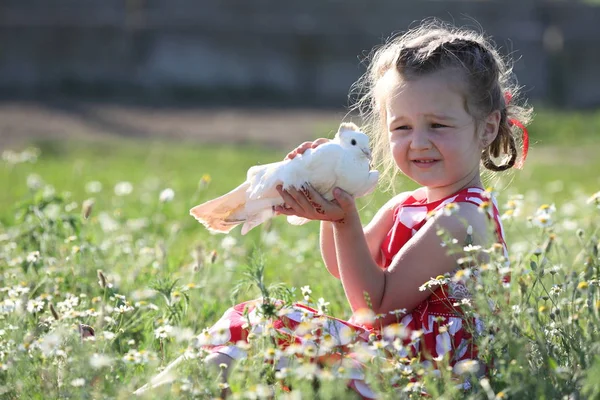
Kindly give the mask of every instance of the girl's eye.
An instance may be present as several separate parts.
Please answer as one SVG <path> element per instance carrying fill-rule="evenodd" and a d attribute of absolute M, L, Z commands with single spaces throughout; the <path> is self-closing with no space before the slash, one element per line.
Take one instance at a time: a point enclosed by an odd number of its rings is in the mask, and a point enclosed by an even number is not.
<path fill-rule="evenodd" d="M 441 124 L 437 123 L 433 123 L 432 126 L 432 128 L 443 128 L 448 127 L 448 126 Z"/>
<path fill-rule="evenodd" d="M 409 126 L 405 125 L 401 126 L 400 126 L 394 129 L 394 130 L 398 131 L 396 130 L 407 130 L 412 129 Z"/>

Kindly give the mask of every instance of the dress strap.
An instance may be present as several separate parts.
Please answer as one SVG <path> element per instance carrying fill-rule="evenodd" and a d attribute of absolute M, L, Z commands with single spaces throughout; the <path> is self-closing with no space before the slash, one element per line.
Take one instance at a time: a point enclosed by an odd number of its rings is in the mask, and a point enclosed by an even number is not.
<path fill-rule="evenodd" d="M 385 266 L 389 266 L 389 264 L 395 255 L 401 248 L 425 223 L 429 216 L 443 209 L 449 204 L 458 203 L 471 203 L 486 211 L 489 218 L 493 221 L 497 236 L 498 242 L 502 244 L 506 256 L 508 255 L 506 245 L 504 238 L 504 231 L 501 222 L 497 202 L 490 192 L 478 187 L 470 187 L 462 190 L 439 201 L 428 203 L 417 195 L 418 189 L 408 195 L 406 199 L 396 206 L 393 212 L 393 226 L 386 236 L 382 244 L 381 249 L 385 262 Z"/>

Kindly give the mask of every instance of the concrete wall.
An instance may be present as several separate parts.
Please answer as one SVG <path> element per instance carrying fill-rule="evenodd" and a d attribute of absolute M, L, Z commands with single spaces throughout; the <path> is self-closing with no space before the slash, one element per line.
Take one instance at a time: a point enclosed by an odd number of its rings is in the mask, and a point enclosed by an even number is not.
<path fill-rule="evenodd" d="M 517 59 L 515 70 L 530 99 L 562 107 L 595 107 L 600 105 L 600 50 L 600 8 L 579 3 L 527 1 L 453 1 L 413 2 L 374 0 L 304 0 L 300 1 L 264 0 L 3 0 L 0 4 L 0 90 L 5 96 L 67 92 L 99 96 L 121 94 L 161 98 L 171 97 L 201 99 L 207 102 L 245 103 L 275 101 L 305 105 L 346 106 L 349 86 L 365 71 L 359 59 L 393 32 L 402 30 L 428 16 L 436 16 L 459 25 L 480 26 L 507 52 Z"/>

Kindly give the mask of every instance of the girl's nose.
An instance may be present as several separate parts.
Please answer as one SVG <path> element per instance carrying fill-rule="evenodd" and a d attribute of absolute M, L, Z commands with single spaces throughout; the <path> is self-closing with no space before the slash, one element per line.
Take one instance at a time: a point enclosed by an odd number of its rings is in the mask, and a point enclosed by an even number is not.
<path fill-rule="evenodd" d="M 431 140 L 430 142 L 429 134 L 426 130 L 420 129 L 414 129 L 412 133 L 411 138 L 410 148 L 413 150 L 426 150 L 432 147 Z"/>

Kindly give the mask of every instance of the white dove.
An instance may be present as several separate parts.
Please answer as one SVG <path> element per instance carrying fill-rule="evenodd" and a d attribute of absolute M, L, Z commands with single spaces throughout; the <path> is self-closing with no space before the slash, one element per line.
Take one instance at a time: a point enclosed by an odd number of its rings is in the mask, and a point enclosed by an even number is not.
<path fill-rule="evenodd" d="M 368 136 L 360 131 L 354 123 L 342 123 L 334 139 L 291 159 L 249 168 L 245 182 L 227 194 L 192 208 L 189 213 L 213 233 L 227 233 L 236 226 L 243 223 L 241 234 L 245 235 L 250 230 L 274 216 L 273 206 L 282 205 L 284 201 L 275 188 L 281 184 L 284 189 L 292 188 L 300 189 L 308 183 L 327 200 L 334 200 L 333 189 L 339 187 L 355 197 L 361 197 L 373 191 L 379 178 L 379 172 L 370 168 L 371 153 Z M 309 221 L 303 218 L 290 216 L 288 222 L 298 225 Z"/>

